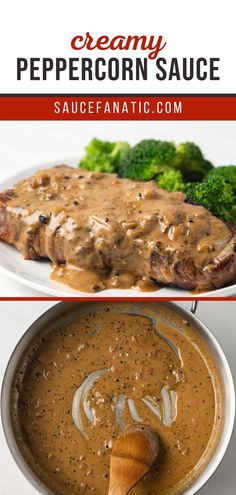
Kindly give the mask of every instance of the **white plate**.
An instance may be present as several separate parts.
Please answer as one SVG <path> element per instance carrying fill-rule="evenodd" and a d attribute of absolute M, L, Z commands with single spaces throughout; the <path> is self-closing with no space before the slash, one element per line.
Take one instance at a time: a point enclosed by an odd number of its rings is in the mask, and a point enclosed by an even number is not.
<path fill-rule="evenodd" d="M 143 297 L 154 297 L 158 298 L 163 297 L 173 298 L 178 297 L 184 298 L 189 297 L 196 299 L 198 297 L 226 297 L 236 295 L 236 284 L 220 289 L 197 295 L 182 289 L 165 287 L 153 292 L 141 292 L 137 290 L 131 289 L 124 290 L 112 289 L 102 291 L 95 294 L 91 294 L 75 291 L 64 285 L 50 280 L 51 267 L 49 261 L 37 261 L 23 260 L 19 252 L 12 246 L 0 242 L 0 271 L 7 274 L 10 277 L 27 286 L 52 296 L 61 297 Z M 15 175 L 6 181 L 0 183 L 0 191 L 12 187 L 16 182 L 33 174 L 39 169 L 48 168 L 63 163 L 72 166 L 77 166 L 79 159 L 56 160 L 58 161 L 39 165 Z"/>

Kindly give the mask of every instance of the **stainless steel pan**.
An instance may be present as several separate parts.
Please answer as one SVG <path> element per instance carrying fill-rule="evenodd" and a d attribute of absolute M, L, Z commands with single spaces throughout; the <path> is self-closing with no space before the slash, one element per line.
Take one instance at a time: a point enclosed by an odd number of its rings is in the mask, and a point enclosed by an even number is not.
<path fill-rule="evenodd" d="M 47 311 L 30 326 L 17 345 L 9 361 L 5 374 L 2 387 L 1 408 L 3 426 L 7 442 L 10 450 L 17 464 L 26 477 L 31 483 L 41 494 L 48 495 L 56 495 L 49 488 L 45 486 L 29 467 L 20 451 L 14 431 L 12 419 L 12 404 L 11 397 L 13 382 L 23 356 L 35 337 L 46 328 L 52 329 L 56 321 L 60 320 L 64 320 L 84 308 L 84 302 L 64 302 L 56 305 Z M 181 305 L 171 302 L 165 303 L 171 305 L 173 309 L 179 313 L 183 319 L 188 321 L 193 324 L 195 329 L 202 337 L 210 350 L 215 357 L 215 361 L 222 378 L 224 397 L 224 423 L 219 443 L 209 462 L 202 473 L 184 492 L 185 495 L 193 495 L 207 482 L 219 465 L 225 453 L 229 443 L 233 427 L 235 414 L 235 397 L 233 381 L 230 369 L 225 356 L 220 346 L 210 331 L 199 319 L 196 315 L 197 303 L 194 302 L 190 311 Z M 96 302 L 90 302 L 87 304 L 96 304 Z M 144 300 L 141 304 L 148 304 Z"/>

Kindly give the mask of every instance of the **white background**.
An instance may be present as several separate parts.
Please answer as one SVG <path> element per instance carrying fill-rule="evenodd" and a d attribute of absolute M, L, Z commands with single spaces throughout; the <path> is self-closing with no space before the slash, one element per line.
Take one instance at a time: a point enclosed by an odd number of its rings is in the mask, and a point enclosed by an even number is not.
<path fill-rule="evenodd" d="M 55 159 L 59 163 L 66 162 L 66 158 L 82 157 L 84 148 L 91 138 L 96 137 L 107 140 L 128 140 L 132 145 L 144 138 L 152 138 L 182 142 L 189 140 L 197 143 L 203 151 L 206 157 L 216 165 L 236 164 L 236 122 L 139 122 L 120 122 L 50 122 L 0 122 L 0 182 L 15 174 L 34 166 L 42 166 Z M 27 288 L 4 275 L 0 274 L 0 297 L 15 296 L 40 296 L 41 294 L 32 289 Z"/>
<path fill-rule="evenodd" d="M 1 92 L 36 92 L 53 92 L 90 93 L 147 92 L 158 93 L 179 92 L 218 93 L 235 92 L 236 67 L 234 54 L 235 38 L 235 0 L 199 0 L 195 2 L 187 0 L 151 0 L 144 2 L 134 0 L 114 2 L 110 0 L 92 0 L 85 2 L 77 0 L 43 0 L 36 2 L 29 0 L 9 0 L 1 3 L 0 20 L 0 49 L 1 53 L 0 76 Z M 75 35 L 83 34 L 87 31 L 97 37 L 101 35 L 162 35 L 167 44 L 161 55 L 169 59 L 173 57 L 221 57 L 221 80 L 213 82 L 189 81 L 158 82 L 155 78 L 155 66 L 151 72 L 149 81 L 131 82 L 88 81 L 82 82 L 56 82 L 52 79 L 46 82 L 29 81 L 16 82 L 16 57 L 67 57 L 90 56 L 94 58 L 101 55 L 101 51 L 77 52 L 71 49 L 70 42 Z M 122 56 L 124 52 L 109 52 L 102 52 L 105 57 Z M 128 56 L 145 56 L 142 52 L 124 53 Z"/>
<path fill-rule="evenodd" d="M 12 352 L 19 339 L 31 323 L 46 310 L 55 303 L 49 302 L 4 302 L 0 301 L 1 323 L 0 352 L 0 382 L 1 382 L 5 368 Z M 229 302 L 200 302 L 196 313 L 215 335 L 222 347 L 229 361 L 234 377 L 236 381 L 236 362 L 235 335 L 236 302 Z M 13 460 L 6 444 L 3 432 L 0 425 L 0 443 L 1 447 L 0 462 L 0 495 L 14 495 L 18 493 L 21 495 L 36 495 L 37 493 L 24 478 Z M 200 491 L 201 495 L 235 495 L 236 478 L 235 463 L 236 437 L 236 432 L 234 431 L 230 446 L 220 467 L 205 487 Z M 183 303 L 189 307 L 190 303 Z"/>

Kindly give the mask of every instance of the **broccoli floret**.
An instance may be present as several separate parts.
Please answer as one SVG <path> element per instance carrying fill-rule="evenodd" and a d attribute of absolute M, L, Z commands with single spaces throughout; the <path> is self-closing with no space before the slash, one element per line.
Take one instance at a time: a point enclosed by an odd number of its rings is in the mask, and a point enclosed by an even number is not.
<path fill-rule="evenodd" d="M 79 164 L 80 167 L 93 171 L 96 171 L 108 173 L 112 173 L 116 172 L 117 164 L 123 155 L 130 147 L 127 142 L 114 142 L 104 141 L 94 138 L 90 142 L 86 148 L 85 147 L 86 155 L 82 159 Z"/>
<path fill-rule="evenodd" d="M 134 179 L 147 181 L 152 179 L 164 171 L 166 167 L 172 160 L 175 155 L 175 145 L 170 142 L 160 141 L 152 139 L 148 140 L 143 140 L 126 152 L 118 165 L 119 176 Z"/>
<path fill-rule="evenodd" d="M 201 183 L 197 183 L 188 185 L 186 190 L 187 200 L 192 203 L 199 204 L 203 206 L 217 216 L 231 223 L 236 224 L 236 216 L 234 196 L 233 190 L 230 184 L 225 181 L 222 177 L 209 176 Z"/>
<path fill-rule="evenodd" d="M 162 174 L 158 176 L 157 181 L 158 186 L 161 188 L 166 190 L 170 192 L 183 191 L 185 190 L 186 186 L 186 185 L 183 181 L 181 172 L 179 170 L 171 169 L 172 168 L 165 170 Z"/>
<path fill-rule="evenodd" d="M 207 177 L 220 177 L 224 179 L 226 183 L 230 184 L 233 190 L 235 197 L 235 205 L 236 203 L 236 166 L 232 165 L 228 166 L 220 166 L 215 168 L 211 171 L 208 173 Z"/>
<path fill-rule="evenodd" d="M 130 146 L 128 142 L 119 141 L 115 143 L 114 142 L 114 146 L 110 156 L 111 156 L 112 161 L 113 165 L 114 163 L 115 169 L 117 169 L 117 165 L 126 152 L 130 149 Z"/>
<path fill-rule="evenodd" d="M 199 147 L 193 143 L 189 142 L 181 144 L 177 146 L 176 153 L 172 163 L 170 163 L 173 167 L 181 171 L 184 181 L 189 182 L 194 182 L 201 181 L 204 177 L 213 167 L 211 163 L 205 159 Z"/>

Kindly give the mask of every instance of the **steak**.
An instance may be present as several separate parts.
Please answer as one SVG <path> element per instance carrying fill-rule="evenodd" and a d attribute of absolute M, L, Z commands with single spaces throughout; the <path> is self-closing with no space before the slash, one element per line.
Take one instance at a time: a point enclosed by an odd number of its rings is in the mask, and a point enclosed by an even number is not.
<path fill-rule="evenodd" d="M 95 291 L 108 287 L 127 287 L 137 285 L 145 290 L 144 280 L 150 280 L 162 285 L 170 285 L 200 291 L 219 288 L 236 280 L 236 237 L 231 227 L 202 207 L 188 204 L 183 193 L 170 193 L 159 188 L 153 181 L 145 182 L 122 179 L 113 174 L 94 173 L 61 165 L 56 167 L 40 171 L 0 194 L 0 239 L 17 247 L 24 259 L 48 258 L 53 262 L 55 278 L 74 287 L 90 291 Z"/>

